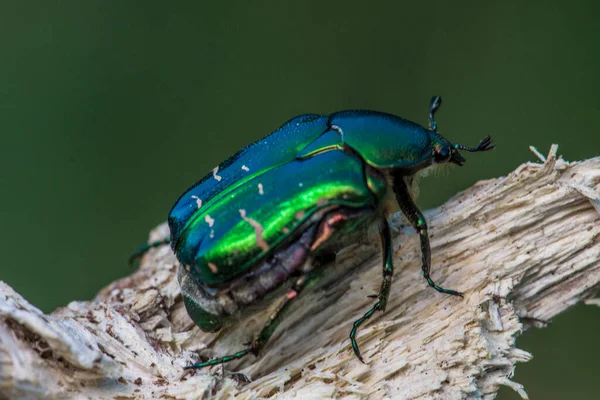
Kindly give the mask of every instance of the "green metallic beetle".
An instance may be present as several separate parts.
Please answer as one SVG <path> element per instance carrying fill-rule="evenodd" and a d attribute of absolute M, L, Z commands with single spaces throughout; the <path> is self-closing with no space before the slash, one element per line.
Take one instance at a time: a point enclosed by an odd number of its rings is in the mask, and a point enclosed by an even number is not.
<path fill-rule="evenodd" d="M 328 259 L 371 224 L 378 224 L 383 250 L 383 280 L 376 304 L 354 323 L 349 337 L 356 356 L 363 361 L 355 338 L 357 330 L 376 310 L 385 311 L 393 273 L 391 236 L 385 210 L 386 195 L 392 190 L 402 211 L 420 236 L 423 274 L 428 284 L 439 292 L 461 296 L 458 291 L 441 288 L 430 277 L 431 255 L 425 219 L 413 201 L 409 189 L 414 174 L 432 165 L 449 162 L 461 166 L 465 160 L 457 150 L 474 152 L 491 150 L 494 146 L 488 136 L 475 148 L 450 143 L 438 133 L 434 115 L 441 103 L 440 96 L 433 96 L 429 109 L 429 129 L 393 115 L 372 111 L 342 111 L 328 116 L 312 114 L 293 118 L 270 135 L 246 147 L 226 160 L 182 195 L 171 209 L 168 220 L 171 246 L 181 264 L 178 276 L 185 305 L 189 315 L 203 331 L 215 332 L 222 328 L 228 317 L 263 298 L 267 294 L 283 287 L 288 290 L 262 330 L 246 348 L 231 355 L 191 365 L 187 368 L 198 368 L 224 363 L 252 353 L 256 356 L 265 345 L 291 303 L 320 270 L 318 259 Z M 150 244 L 141 249 L 138 255 L 149 248 L 163 244 L 167 241 Z"/>

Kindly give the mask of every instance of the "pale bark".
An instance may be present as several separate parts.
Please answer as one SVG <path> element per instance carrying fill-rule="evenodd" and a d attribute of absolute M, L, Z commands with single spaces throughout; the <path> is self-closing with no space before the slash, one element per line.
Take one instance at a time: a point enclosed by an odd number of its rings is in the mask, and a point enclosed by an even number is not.
<path fill-rule="evenodd" d="M 353 355 L 348 338 L 352 322 L 361 316 L 375 301 L 366 296 L 377 293 L 382 276 L 377 236 L 343 250 L 330 270 L 334 278 L 302 294 L 261 355 L 226 365 L 226 370 L 244 372 L 253 382 L 241 383 L 221 367 L 186 372 L 181 368 L 197 360 L 197 353 L 218 357 L 241 349 L 260 328 L 268 309 L 241 318 L 234 327 L 215 335 L 201 332 L 192 324 L 183 307 L 175 274 L 177 262 L 167 245 L 151 251 L 144 258 L 139 270 L 104 289 L 91 302 L 74 302 L 46 316 L 6 285 L 0 282 L 0 398 L 169 398 L 282 398 L 382 398 L 405 399 L 494 398 L 500 385 L 508 385 L 526 397 L 524 388 L 510 380 L 517 362 L 528 361 L 532 355 L 515 347 L 515 340 L 523 329 L 547 321 L 581 300 L 590 300 L 600 286 L 600 158 L 570 163 L 556 158 L 554 147 L 545 163 L 525 163 L 506 177 L 479 182 L 427 214 L 432 248 L 432 277 L 438 284 L 465 292 L 465 299 L 437 293 L 426 285 L 420 271 L 420 253 L 416 233 L 398 216 L 393 216 L 395 273 L 387 312 L 377 314 L 359 330 L 358 340 L 367 364 L 361 364 Z M 151 233 L 154 240 L 168 235 L 164 224 Z"/>

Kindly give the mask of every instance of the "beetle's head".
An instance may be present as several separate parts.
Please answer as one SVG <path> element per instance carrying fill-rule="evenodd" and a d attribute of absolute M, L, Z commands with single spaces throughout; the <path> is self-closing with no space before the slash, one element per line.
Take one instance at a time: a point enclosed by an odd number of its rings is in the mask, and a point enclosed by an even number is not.
<path fill-rule="evenodd" d="M 434 116 L 441 104 L 441 96 L 433 96 L 430 103 L 429 112 L 429 132 L 433 150 L 432 159 L 435 164 L 450 162 L 459 166 L 462 166 L 465 161 L 464 157 L 460 154 L 458 150 L 473 152 L 487 151 L 492 149 L 496 146 L 492 142 L 490 136 L 486 136 L 475 148 L 465 146 L 455 143 L 451 143 L 437 132 L 437 125 Z"/>

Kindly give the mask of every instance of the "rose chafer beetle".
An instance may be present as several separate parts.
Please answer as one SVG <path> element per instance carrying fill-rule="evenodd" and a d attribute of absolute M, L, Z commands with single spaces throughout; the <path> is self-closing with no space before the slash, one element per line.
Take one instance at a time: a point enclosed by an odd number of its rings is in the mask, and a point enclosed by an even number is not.
<path fill-rule="evenodd" d="M 180 263 L 178 277 L 187 312 L 200 329 L 211 332 L 220 330 L 229 317 L 279 288 L 285 290 L 276 311 L 268 318 L 264 327 L 247 347 L 233 354 L 192 365 L 186 368 L 198 368 L 219 364 L 260 352 L 281 320 L 283 314 L 297 296 L 320 271 L 319 259 L 328 259 L 371 224 L 377 224 L 382 242 L 383 279 L 376 303 L 354 324 L 349 335 L 354 353 L 362 361 L 356 338 L 357 328 L 379 310 L 384 311 L 389 296 L 393 271 L 390 227 L 386 219 L 386 195 L 393 193 L 402 212 L 420 235 L 423 275 L 428 284 L 439 292 L 460 296 L 460 292 L 439 287 L 430 276 L 431 255 L 425 218 L 414 202 L 409 189 L 415 174 L 435 164 L 450 163 L 462 166 L 465 161 L 458 150 L 474 152 L 491 150 L 494 146 L 488 135 L 476 148 L 451 143 L 438 133 L 434 116 L 441 103 L 441 97 L 433 96 L 429 108 L 429 129 L 396 116 L 374 111 L 343 111 L 328 115 L 309 114 L 293 118 L 271 134 L 234 154 L 188 190 L 177 201 L 169 213 L 170 240 L 150 244 L 141 248 L 135 256 L 139 256 L 149 248 L 169 242 Z"/>

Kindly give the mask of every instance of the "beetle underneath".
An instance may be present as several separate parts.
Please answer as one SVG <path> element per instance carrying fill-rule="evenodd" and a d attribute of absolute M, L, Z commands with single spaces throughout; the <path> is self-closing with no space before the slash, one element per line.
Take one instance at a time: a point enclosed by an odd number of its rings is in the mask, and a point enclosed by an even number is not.
<path fill-rule="evenodd" d="M 460 292 L 438 286 L 430 276 L 431 254 L 425 218 L 412 199 L 409 188 L 415 174 L 435 164 L 450 163 L 462 166 L 465 161 L 458 150 L 474 152 L 491 150 L 494 146 L 488 135 L 474 148 L 451 143 L 438 133 L 434 116 L 441 103 L 440 96 L 433 96 L 429 108 L 429 129 L 393 115 L 372 111 L 342 111 L 328 116 L 313 114 L 296 117 L 268 136 L 246 147 L 222 163 L 180 197 L 169 213 L 170 239 L 143 246 L 133 257 L 137 257 L 150 248 L 169 243 L 181 264 L 178 276 L 185 305 L 189 315 L 203 331 L 215 332 L 222 328 L 228 318 L 280 288 L 286 289 L 275 311 L 249 346 L 234 354 L 191 365 L 189 369 L 221 364 L 251 354 L 258 355 L 276 328 L 285 312 L 303 289 L 321 273 L 320 260 L 330 260 L 349 240 L 374 223 L 378 225 L 383 251 L 382 284 L 375 304 L 353 325 L 349 336 L 355 355 L 363 362 L 356 339 L 357 329 L 378 310 L 385 311 L 390 291 L 393 272 L 391 236 L 384 205 L 387 194 L 392 192 L 401 210 L 420 236 L 423 276 L 429 285 L 439 292 L 459 296 Z"/>

